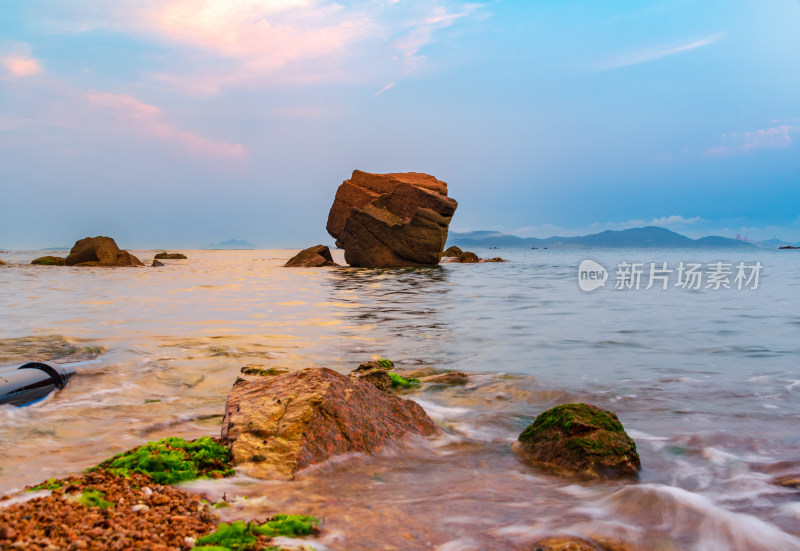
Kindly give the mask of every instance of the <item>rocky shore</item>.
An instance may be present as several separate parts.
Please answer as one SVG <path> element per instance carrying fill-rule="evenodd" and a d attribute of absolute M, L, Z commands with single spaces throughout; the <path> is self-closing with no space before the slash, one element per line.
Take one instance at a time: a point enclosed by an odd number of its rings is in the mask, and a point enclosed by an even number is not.
<path fill-rule="evenodd" d="M 437 426 L 417 403 L 397 395 L 397 391 L 432 385 L 461 386 L 474 375 L 462 372 L 427 369 L 399 371 L 390 359 L 376 359 L 361 364 L 347 376 L 323 367 L 291 371 L 254 365 L 244 366 L 228 397 L 220 438 L 204 437 L 194 441 L 172 438 L 151 442 L 108 459 L 85 473 L 49 480 L 22 493 L 0 498 L 0 548 L 45 550 L 104 549 L 128 549 L 225 551 L 290 549 L 272 545 L 273 536 L 312 536 L 325 529 L 315 517 L 309 515 L 287 515 L 277 511 L 267 519 L 221 523 L 215 509 L 226 506 L 224 500 L 213 504 L 203 496 L 174 485 L 200 478 L 225 478 L 238 472 L 255 478 L 292 480 L 299 471 L 346 453 L 375 454 L 388 444 L 400 444 L 409 434 L 426 437 L 445 434 L 447 429 Z M 546 474 L 586 480 L 635 476 L 640 466 L 636 448 L 613 413 L 585 404 L 564 404 L 544 412 L 521 434 L 514 446 L 520 461 Z M 626 550 L 623 544 L 553 536 L 537 543 L 533 548 L 554 551 Z"/>

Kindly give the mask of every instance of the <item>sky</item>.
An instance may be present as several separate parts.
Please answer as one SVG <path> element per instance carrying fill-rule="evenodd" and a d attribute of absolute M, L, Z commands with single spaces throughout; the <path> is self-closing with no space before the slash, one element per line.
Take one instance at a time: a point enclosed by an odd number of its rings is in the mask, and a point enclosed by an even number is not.
<path fill-rule="evenodd" d="M 337 186 L 356 169 L 372 172 L 427 172 L 446 182 L 459 206 L 451 224 L 452 231 L 497 230 L 524 236 L 576 235 L 655 224 L 695 237 L 711 234 L 800 240 L 800 0 L 489 0 L 482 2 L 403 0 L 3 0 L 0 6 L 0 248 L 19 249 L 70 246 L 83 236 L 110 235 L 124 248 L 197 247 L 236 237 L 263 247 L 297 248 L 333 242 L 324 229 Z"/>

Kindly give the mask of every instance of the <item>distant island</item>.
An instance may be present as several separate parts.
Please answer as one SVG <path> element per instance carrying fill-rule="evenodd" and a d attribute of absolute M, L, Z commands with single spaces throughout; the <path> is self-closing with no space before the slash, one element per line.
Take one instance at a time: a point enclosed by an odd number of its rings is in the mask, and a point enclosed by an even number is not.
<path fill-rule="evenodd" d="M 245 250 L 256 249 L 255 245 L 243 239 L 234 239 L 232 238 L 221 242 L 204 246 L 203 249 L 210 249 L 217 250 L 221 249 L 226 250 Z"/>
<path fill-rule="evenodd" d="M 662 227 L 648 226 L 615 231 L 609 230 L 600 233 L 573 237 L 526 238 L 494 231 L 450 232 L 447 242 L 447 246 L 472 247 L 539 248 L 734 248 L 744 249 L 765 248 L 776 249 L 780 246 L 796 245 L 773 239 L 768 241 L 754 242 L 717 236 L 709 236 L 698 239 L 692 239 Z"/>

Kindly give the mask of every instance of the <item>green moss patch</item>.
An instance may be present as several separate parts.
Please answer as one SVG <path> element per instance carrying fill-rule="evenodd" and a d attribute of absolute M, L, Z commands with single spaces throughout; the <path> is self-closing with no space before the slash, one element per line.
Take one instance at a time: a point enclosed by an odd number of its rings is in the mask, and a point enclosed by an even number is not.
<path fill-rule="evenodd" d="M 112 502 L 105 500 L 105 493 L 94 489 L 87 489 L 82 492 L 82 496 L 78 499 L 80 504 L 90 508 L 97 507 L 105 509 L 114 505 Z"/>
<path fill-rule="evenodd" d="M 48 490 L 52 491 L 61 489 L 63 486 L 63 481 L 57 480 L 54 478 L 50 478 L 45 482 L 33 487 L 28 488 L 26 491 L 31 492 L 43 490 Z"/>
<path fill-rule="evenodd" d="M 157 484 L 173 484 L 199 478 L 219 478 L 232 475 L 234 471 L 229 465 L 231 458 L 230 450 L 213 439 L 206 436 L 193 441 L 188 441 L 182 438 L 167 438 L 146 444 L 115 456 L 97 466 L 117 475 L 128 476 L 133 473 L 149 474 Z"/>
<path fill-rule="evenodd" d="M 279 514 L 262 524 L 251 522 L 236 521 L 229 524 L 225 523 L 220 523 L 216 531 L 197 539 L 195 549 L 205 551 L 216 551 L 220 549 L 227 551 L 248 551 L 255 548 L 260 536 L 264 536 L 268 538 L 279 536 L 297 537 L 310 535 L 316 531 L 316 527 L 319 521 L 315 517 L 309 516 Z"/>
<path fill-rule="evenodd" d="M 399 388 L 410 388 L 415 387 L 420 385 L 419 380 L 415 378 L 405 378 L 394 372 L 390 372 L 389 374 L 392 380 L 392 387 Z"/>
<path fill-rule="evenodd" d="M 394 368 L 394 362 L 389 359 L 383 358 L 378 360 L 377 361 L 379 366 L 385 368 L 391 369 Z"/>
<path fill-rule="evenodd" d="M 635 443 L 627 434 L 616 415 L 612 412 L 584 403 L 559 405 L 540 414 L 519 436 L 519 447 L 526 457 L 534 462 L 558 471 L 564 471 L 590 478 L 608 478 L 620 476 L 634 476 L 641 466 Z"/>

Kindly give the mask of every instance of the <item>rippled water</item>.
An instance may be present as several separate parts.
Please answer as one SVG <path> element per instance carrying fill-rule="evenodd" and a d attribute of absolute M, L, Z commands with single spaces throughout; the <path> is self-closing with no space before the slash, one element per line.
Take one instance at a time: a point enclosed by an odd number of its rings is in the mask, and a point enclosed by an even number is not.
<path fill-rule="evenodd" d="M 761 550 L 800 549 L 800 490 L 773 484 L 774 477 L 800 474 L 800 311 L 797 251 L 582 251 L 510 250 L 476 252 L 511 259 L 504 264 L 452 265 L 420 270 L 284 269 L 279 266 L 295 251 L 189 251 L 187 261 L 173 261 L 163 268 L 120 269 L 0 266 L 0 366 L 38 359 L 66 361 L 96 358 L 64 390 L 34 406 L 18 409 L 0 406 L 0 493 L 88 467 L 116 452 L 159 437 L 218 434 L 225 398 L 242 365 L 249 363 L 291 367 L 325 366 L 345 372 L 375 356 L 391 357 L 402 367 L 433 366 L 481 373 L 466 387 L 429 386 L 406 396 L 419 401 L 449 434 L 435 441 L 417 440 L 372 457 L 346 457 L 308 472 L 292 483 L 255 481 L 245 477 L 192 484 L 213 498 L 225 494 L 235 505 L 221 511 L 225 518 L 249 518 L 283 511 L 325 516 L 321 549 L 432 549 L 524 549 L 539 537 L 561 533 L 626 542 L 632 549 Z M 586 401 L 615 411 L 638 445 L 643 465 L 640 483 L 570 484 L 518 463 L 509 445 L 540 411 L 567 401 Z M 764 266 L 758 290 L 579 291 L 576 266 L 587 256 L 611 268 L 621 261 L 761 262 Z M 5 261 L 26 263 L 41 253 L 15 252 L 2 255 Z M 138 251 L 148 261 L 152 252 Z"/>

